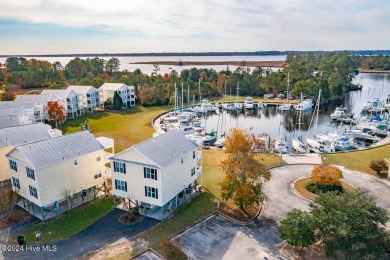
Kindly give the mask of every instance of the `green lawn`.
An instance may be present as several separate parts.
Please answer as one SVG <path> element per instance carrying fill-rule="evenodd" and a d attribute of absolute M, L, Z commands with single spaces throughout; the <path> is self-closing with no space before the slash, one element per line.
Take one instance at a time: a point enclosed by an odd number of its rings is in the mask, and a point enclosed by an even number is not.
<path fill-rule="evenodd" d="M 332 164 L 341 165 L 346 167 L 352 169 L 369 173 L 377 176 L 376 172 L 369 168 L 369 165 L 372 160 L 388 158 L 390 157 L 390 145 L 384 146 L 368 150 L 344 153 L 331 154 L 327 154 L 327 162 Z"/>
<path fill-rule="evenodd" d="M 70 133 L 81 130 L 80 124 L 85 122 L 86 118 L 88 121 L 89 128 L 96 137 L 101 136 L 105 136 L 110 138 L 114 138 L 115 144 L 115 153 L 119 152 L 129 147 L 152 137 L 152 136 L 155 131 L 151 125 L 151 121 L 159 114 L 168 110 L 169 108 L 165 106 L 163 107 L 148 107 L 136 106 L 136 107 L 118 111 L 111 110 L 107 111 L 100 111 L 92 113 L 89 113 L 85 116 L 74 119 L 71 119 L 64 123 L 60 128 L 64 134 Z"/>
<path fill-rule="evenodd" d="M 73 209 L 67 214 L 48 221 L 44 223 L 40 223 L 31 227 L 14 237 L 13 242 L 18 235 L 24 235 L 27 243 L 30 244 L 36 242 L 35 233 L 41 233 L 40 243 L 48 243 L 67 238 L 78 233 L 86 228 L 113 209 L 113 202 L 112 198 L 101 198 L 86 205 Z"/>

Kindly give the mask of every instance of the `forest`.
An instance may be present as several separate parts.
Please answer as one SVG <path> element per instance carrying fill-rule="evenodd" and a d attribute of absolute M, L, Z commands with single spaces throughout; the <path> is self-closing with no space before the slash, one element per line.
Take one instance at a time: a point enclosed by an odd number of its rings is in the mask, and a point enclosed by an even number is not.
<path fill-rule="evenodd" d="M 105 82 L 116 82 L 136 86 L 137 103 L 147 106 L 168 104 L 172 100 L 175 84 L 180 87 L 183 83 L 184 89 L 190 88 L 191 96 L 199 97 L 199 84 L 202 97 L 220 96 L 225 93 L 235 95 L 238 82 L 240 87 L 239 96 L 261 96 L 267 93 L 286 93 L 289 75 L 290 94 L 297 96 L 302 92 L 306 97 L 315 97 L 321 88 L 324 102 L 343 98 L 344 94 L 355 87 L 352 83 L 353 77 L 358 74 L 358 68 L 390 70 L 390 56 L 354 56 L 347 52 L 343 52 L 318 54 L 310 52 L 300 53 L 289 53 L 286 59 L 287 67 L 276 71 L 269 68 L 252 68 L 244 66 L 239 67 L 234 71 L 226 70 L 217 72 L 213 69 L 199 69 L 195 68 L 185 69 L 179 73 L 173 69 L 170 73 L 161 74 L 158 64 L 154 66 L 154 70 L 149 76 L 138 69 L 134 71 L 120 70 L 120 61 L 114 57 L 107 60 L 99 57 L 82 59 L 78 57 L 71 60 L 64 65 L 59 62 L 51 63 L 45 60 L 29 59 L 18 57 L 7 58 L 4 64 L 0 64 L 0 81 L 5 89 L 2 100 L 11 100 L 19 89 L 42 89 L 47 88 L 56 89 L 65 88 L 69 85 L 91 85 L 98 88 Z"/>

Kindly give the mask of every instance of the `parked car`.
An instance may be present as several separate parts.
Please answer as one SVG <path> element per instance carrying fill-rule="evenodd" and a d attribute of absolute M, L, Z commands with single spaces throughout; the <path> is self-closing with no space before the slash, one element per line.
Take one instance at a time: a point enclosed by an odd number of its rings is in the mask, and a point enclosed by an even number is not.
<path fill-rule="evenodd" d="M 270 93 L 269 94 L 265 94 L 264 97 L 264 99 L 270 99 L 274 97 L 274 94 Z"/>
<path fill-rule="evenodd" d="M 280 100 L 284 98 L 285 97 L 283 93 L 282 95 L 281 93 L 277 95 L 276 99 L 279 99 Z"/>

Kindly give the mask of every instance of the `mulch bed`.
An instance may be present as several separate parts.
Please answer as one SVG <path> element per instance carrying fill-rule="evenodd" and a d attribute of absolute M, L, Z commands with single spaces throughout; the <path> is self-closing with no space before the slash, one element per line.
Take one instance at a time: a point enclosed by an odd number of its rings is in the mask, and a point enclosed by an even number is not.
<path fill-rule="evenodd" d="M 247 215 L 238 208 L 232 201 L 225 202 L 227 203 L 220 202 L 219 209 L 220 212 L 236 220 L 245 222 L 251 220 L 257 213 L 260 207 L 259 205 L 253 205 L 246 208 L 246 210 L 249 215 Z"/>
<path fill-rule="evenodd" d="M 127 225 L 131 225 L 136 223 L 142 220 L 145 217 L 142 215 L 136 215 L 132 212 L 127 212 L 129 213 L 126 213 L 119 218 L 119 221 L 123 224 Z"/>

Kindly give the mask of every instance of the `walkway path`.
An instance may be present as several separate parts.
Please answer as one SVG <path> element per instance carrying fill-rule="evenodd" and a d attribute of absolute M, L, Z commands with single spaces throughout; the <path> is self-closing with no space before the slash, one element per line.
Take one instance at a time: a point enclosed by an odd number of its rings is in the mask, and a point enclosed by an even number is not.
<path fill-rule="evenodd" d="M 262 215 L 272 218 L 279 221 L 287 216 L 287 212 L 295 208 L 307 210 L 310 201 L 299 196 L 292 189 L 292 183 L 299 178 L 310 176 L 313 166 L 311 165 L 292 165 L 284 167 L 276 168 L 271 171 L 272 176 L 270 181 L 264 185 L 264 191 L 268 198 L 264 206 Z M 346 169 L 341 167 L 344 177 L 343 181 L 352 185 L 365 191 L 374 198 L 378 206 L 390 211 L 390 182 L 387 180 L 380 180 L 367 174 L 362 173 L 355 171 Z M 390 222 L 388 222 L 386 227 L 390 227 Z"/>
<path fill-rule="evenodd" d="M 123 238 L 129 238 L 138 234 L 154 226 L 159 221 L 145 217 L 143 220 L 133 225 L 124 225 L 117 220 L 124 214 L 124 211 L 118 209 L 114 209 L 104 217 L 93 224 L 83 231 L 67 239 L 51 244 L 56 246 L 57 250 L 54 252 L 20 252 L 14 253 L 8 252 L 0 253 L 0 260 L 2 256 L 6 259 L 73 259 L 77 257 L 82 256 L 88 253 L 102 248 L 115 242 Z"/>

